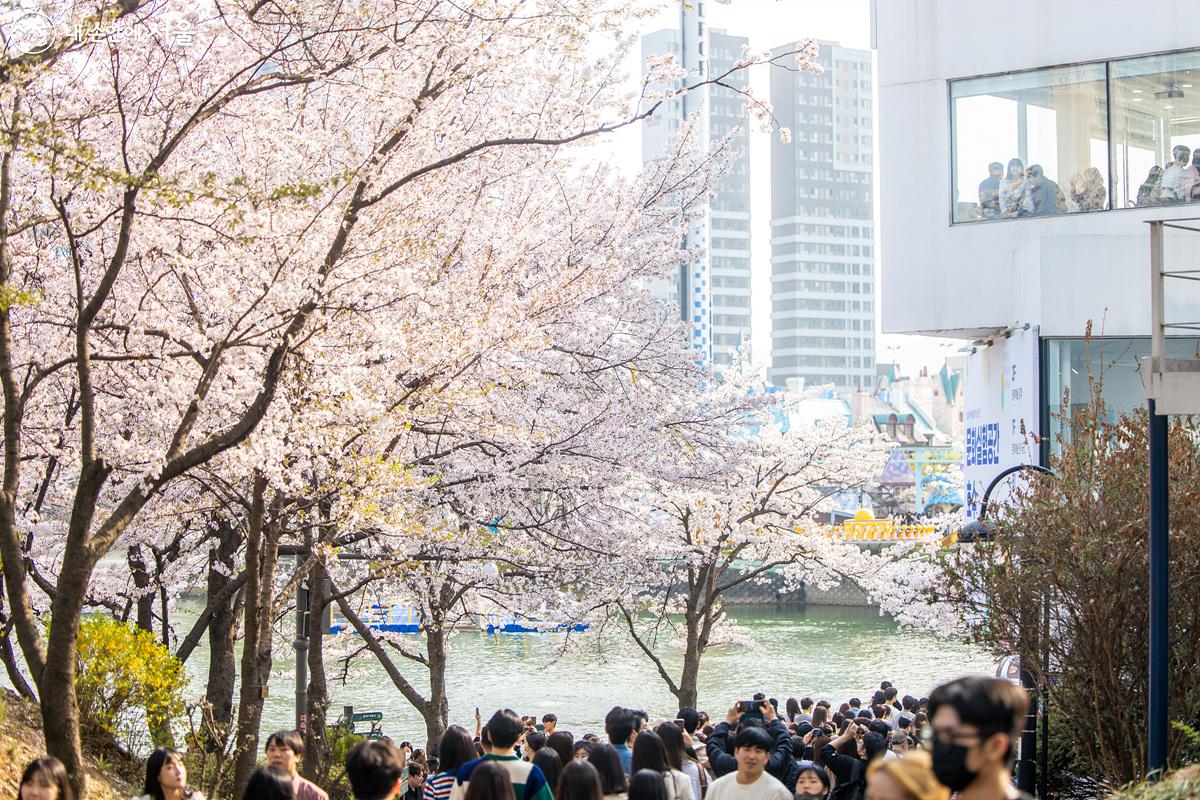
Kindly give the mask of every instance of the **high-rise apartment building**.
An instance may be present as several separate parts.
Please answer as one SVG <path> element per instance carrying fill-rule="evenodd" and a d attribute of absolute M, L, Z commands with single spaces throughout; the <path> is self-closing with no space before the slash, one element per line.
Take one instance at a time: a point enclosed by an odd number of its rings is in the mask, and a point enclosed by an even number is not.
<path fill-rule="evenodd" d="M 749 122 L 743 99 L 733 88 L 707 87 L 667 101 L 643 125 L 643 162 L 650 162 L 664 157 L 689 114 L 699 112 L 703 147 L 733 134 L 731 146 L 744 154 L 721 183 L 704 219 L 689 231 L 689 246 L 704 250 L 704 254 L 663 291 L 677 297 L 692 328 L 694 347 L 717 366 L 729 364 L 738 346 L 749 344 L 751 327 L 750 310 L 750 189 L 747 151 Z M 652 54 L 675 53 L 682 65 L 706 75 L 719 75 L 729 70 L 740 57 L 748 39 L 705 28 L 701 3 L 682 4 L 679 29 L 660 30 L 642 38 L 643 65 Z M 744 88 L 749 77 L 743 69 L 724 80 L 733 87 Z"/>
<path fill-rule="evenodd" d="M 802 70 L 774 68 L 771 72 L 771 100 L 778 122 L 792 131 L 790 144 L 776 138 L 772 146 L 772 257 L 772 361 L 769 373 L 770 382 L 783 386 L 791 378 L 803 378 L 806 385 L 831 384 L 839 394 L 870 386 L 875 373 L 875 275 L 873 246 L 872 161 L 872 51 L 844 48 L 832 43 L 820 43 L 818 61 L 825 70 L 818 76 Z M 777 54 L 795 50 L 795 43 L 775 49 Z"/>

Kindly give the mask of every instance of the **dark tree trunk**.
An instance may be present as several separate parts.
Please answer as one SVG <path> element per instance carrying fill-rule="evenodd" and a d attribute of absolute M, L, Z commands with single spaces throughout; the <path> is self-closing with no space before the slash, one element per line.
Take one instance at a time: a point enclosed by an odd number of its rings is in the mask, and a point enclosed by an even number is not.
<path fill-rule="evenodd" d="M 234 525 L 227 519 L 217 518 L 214 525 L 214 534 L 218 544 L 208 552 L 210 567 L 207 582 L 207 598 L 211 616 L 208 627 L 208 638 L 210 657 L 205 700 L 211 706 L 213 723 L 226 729 L 233 719 L 233 700 L 236 676 L 235 642 L 237 631 L 237 595 L 229 597 L 222 602 L 218 600 L 228 584 L 232 582 L 235 569 L 235 559 L 241 540 Z M 220 745 L 216 742 L 208 742 L 209 746 Z"/>
<path fill-rule="evenodd" d="M 37 703 L 37 696 L 21 671 L 13 644 L 14 622 L 0 613 L 0 624 L 3 624 L 3 630 L 0 634 L 0 660 L 4 665 L 5 671 L 14 689 L 23 697 Z M 0 571 L 0 596 L 3 596 L 3 575 Z"/>
<path fill-rule="evenodd" d="M 676 695 L 680 708 L 697 708 L 699 670 L 703 656 L 707 648 L 713 622 L 717 599 L 710 590 L 711 569 L 701 569 L 696 580 L 688 580 L 688 596 L 685 609 L 686 639 L 683 665 Z"/>
<path fill-rule="evenodd" d="M 242 797 L 258 757 L 258 732 L 271 661 L 273 575 L 275 571 L 280 533 L 277 504 L 273 504 L 271 519 L 264 526 L 265 478 L 256 477 L 247 540 L 246 561 L 250 571 L 245 590 L 244 636 L 241 669 L 241 687 L 238 712 L 233 797 Z"/>
<path fill-rule="evenodd" d="M 685 616 L 686 629 L 685 648 L 682 670 L 677 690 L 675 693 L 680 709 L 697 707 L 698 691 L 698 679 L 700 662 L 702 651 L 699 646 L 699 621 L 690 601 Z"/>
<path fill-rule="evenodd" d="M 323 785 L 327 780 L 330 758 L 329 744 L 326 737 L 326 715 L 328 704 L 327 679 L 324 668 L 323 648 L 326 631 L 323 624 L 324 609 L 328 602 L 325 590 L 326 572 L 323 562 L 317 561 L 309 574 L 309 613 L 307 629 L 308 643 L 307 659 L 309 679 L 307 690 L 307 713 L 302 770 L 305 778 Z"/>
<path fill-rule="evenodd" d="M 442 620 L 438 619 L 434 624 L 426 627 L 425 632 L 427 648 L 427 665 L 430 678 L 430 693 L 427 702 L 420 707 L 427 731 L 426 752 L 435 752 L 447 727 L 448 719 L 448 700 L 446 694 L 446 654 L 447 634 Z"/>
<path fill-rule="evenodd" d="M 170 628 L 169 605 L 167 588 L 163 581 L 163 576 L 167 563 L 167 559 L 162 551 L 154 549 L 155 567 L 155 580 L 158 586 L 158 591 L 160 606 L 161 632 L 161 640 L 164 647 L 169 649 L 171 645 L 170 638 Z M 170 556 L 172 561 L 179 556 L 177 552 Z"/>
<path fill-rule="evenodd" d="M 127 554 L 127 561 L 131 574 L 136 594 L 134 601 L 135 615 L 135 624 L 140 629 L 153 632 L 153 612 L 154 596 L 150 589 L 151 578 L 140 545 L 128 547 Z"/>
<path fill-rule="evenodd" d="M 61 761 L 65 767 L 76 797 L 84 797 L 86 790 L 86 774 L 84 769 L 80 733 L 80 723 L 75 684 L 77 642 L 85 596 L 93 566 L 91 556 L 80 537 L 68 536 L 51 612 L 52 623 L 49 632 L 45 666 L 38 682 L 44 735 L 48 753 Z"/>

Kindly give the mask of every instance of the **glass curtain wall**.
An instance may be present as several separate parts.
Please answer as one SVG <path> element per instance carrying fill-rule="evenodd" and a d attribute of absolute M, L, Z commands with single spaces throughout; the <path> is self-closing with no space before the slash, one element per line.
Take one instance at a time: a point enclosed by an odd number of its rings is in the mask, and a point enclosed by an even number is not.
<path fill-rule="evenodd" d="M 951 82 L 953 211 L 954 222 L 1061 214 L 1108 209 L 1108 119 L 1105 63 L 1093 63 Z"/>
<path fill-rule="evenodd" d="M 951 81 L 952 218 L 955 223 L 1166 205 L 1200 203 L 1200 49 Z"/>
<path fill-rule="evenodd" d="M 1113 421 L 1121 414 L 1146 405 L 1146 393 L 1142 370 L 1143 359 L 1150 355 L 1151 341 L 1148 337 L 1137 338 L 1047 339 L 1043 342 L 1043 369 L 1046 382 L 1044 400 L 1049 406 L 1048 434 L 1051 448 L 1059 448 L 1059 438 L 1070 439 L 1070 428 L 1066 423 L 1089 406 L 1092 385 L 1102 385 L 1107 414 Z M 1166 356 L 1173 358 L 1200 358 L 1200 338 L 1179 337 L 1166 340 Z"/>
<path fill-rule="evenodd" d="M 1195 51 L 1113 61 L 1110 65 L 1110 94 L 1112 110 L 1112 159 L 1118 208 L 1200 202 L 1200 52 Z"/>

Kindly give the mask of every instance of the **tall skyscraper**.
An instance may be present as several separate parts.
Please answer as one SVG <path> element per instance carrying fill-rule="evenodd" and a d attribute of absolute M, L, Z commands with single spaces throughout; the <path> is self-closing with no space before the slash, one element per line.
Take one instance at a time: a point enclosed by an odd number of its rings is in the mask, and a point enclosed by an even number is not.
<path fill-rule="evenodd" d="M 643 125 L 643 161 L 649 163 L 665 156 L 688 116 L 699 112 L 703 148 L 737 131 L 730 144 L 744 155 L 721 182 L 706 215 L 689 230 L 688 244 L 705 252 L 668 286 L 659 290 L 679 299 L 682 317 L 692 324 L 692 344 L 702 356 L 718 366 L 730 364 L 735 350 L 750 340 L 750 188 L 747 152 L 749 119 L 742 98 L 735 90 L 723 87 L 705 87 L 665 102 Z M 723 31 L 705 29 L 702 3 L 681 3 L 680 28 L 657 31 L 642 38 L 643 66 L 651 55 L 674 53 L 684 67 L 708 75 L 724 74 L 740 57 L 747 38 L 728 35 Z M 749 77 L 743 69 L 724 80 L 734 87 L 744 88 Z M 687 81 L 696 82 L 695 73 Z"/>
<path fill-rule="evenodd" d="M 772 146 L 772 299 L 772 362 L 768 378 L 782 386 L 790 378 L 803 378 L 806 385 L 832 384 L 838 393 L 848 393 L 872 383 L 875 371 L 875 322 L 872 181 L 872 52 L 845 48 L 833 43 L 820 43 L 818 61 L 824 68 L 823 74 L 775 68 L 771 72 L 771 101 L 780 124 L 791 129 L 792 141 L 786 144 L 776 138 Z M 776 49 L 776 54 L 797 49 L 793 43 Z"/>

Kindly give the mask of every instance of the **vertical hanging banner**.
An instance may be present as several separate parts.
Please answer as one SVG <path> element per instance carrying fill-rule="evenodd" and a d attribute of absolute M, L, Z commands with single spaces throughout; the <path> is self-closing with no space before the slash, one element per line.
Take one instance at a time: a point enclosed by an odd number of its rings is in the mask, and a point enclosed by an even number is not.
<path fill-rule="evenodd" d="M 1008 337 L 997 335 L 992 346 L 978 348 L 967 360 L 964 388 L 964 420 L 965 434 L 963 468 L 966 490 L 966 513 L 969 520 L 977 519 L 983 494 L 990 482 L 1004 469 L 1023 464 L 1037 464 L 1040 454 L 1036 443 L 1039 432 L 1039 333 L 1036 325 L 1026 329 L 1013 329 Z M 996 487 L 990 502 L 992 506 L 1002 502 L 1008 489 L 1019 477 L 1014 475 L 1011 481 L 1007 480 Z"/>

